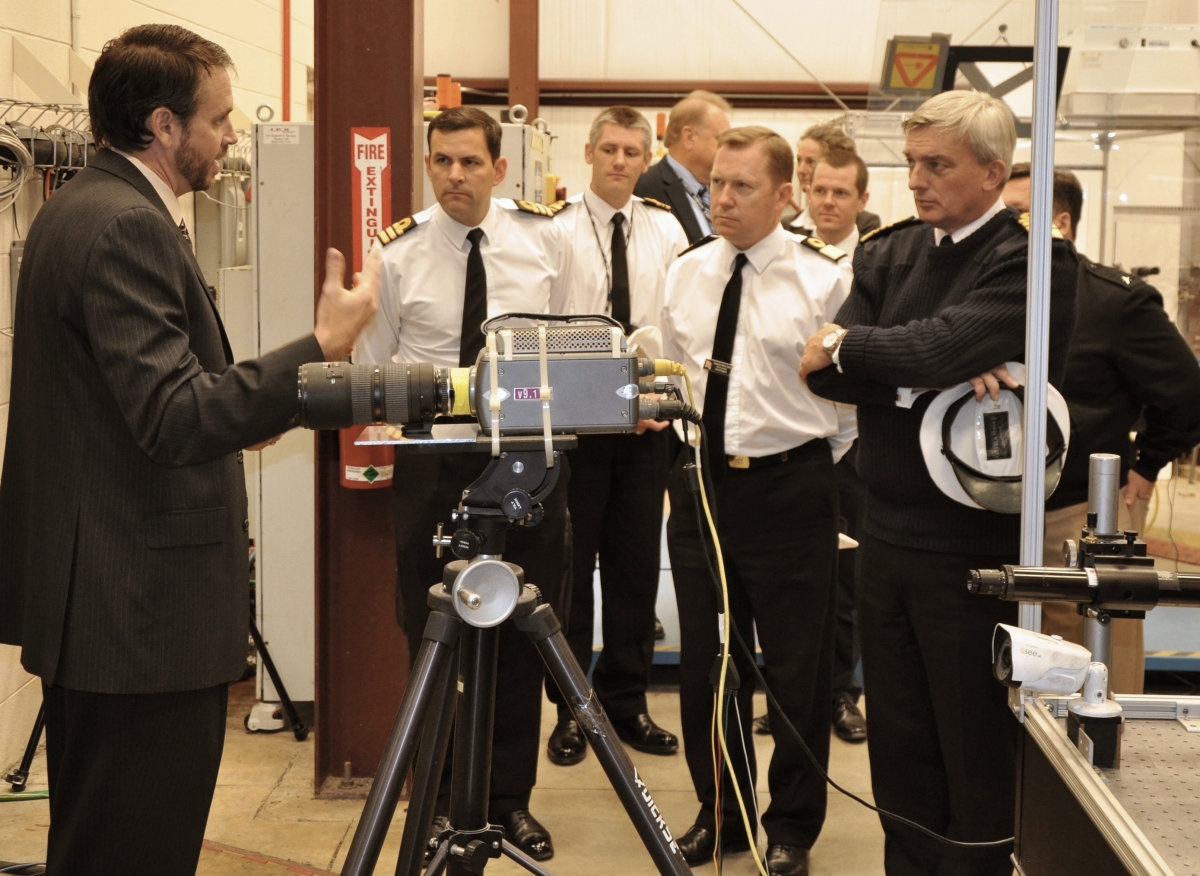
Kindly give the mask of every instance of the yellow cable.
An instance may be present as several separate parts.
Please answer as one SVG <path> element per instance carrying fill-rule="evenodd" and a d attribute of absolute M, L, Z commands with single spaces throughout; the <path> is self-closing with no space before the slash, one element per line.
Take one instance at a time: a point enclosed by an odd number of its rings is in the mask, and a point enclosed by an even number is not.
<path fill-rule="evenodd" d="M 730 765 L 731 780 L 752 854 L 761 876 L 769 876 L 761 859 L 750 823 L 749 816 L 729 751 L 725 733 L 723 717 L 726 679 L 730 656 L 731 617 L 727 581 L 720 542 L 715 523 L 712 516 L 704 484 L 700 433 L 697 428 L 697 469 L 701 501 L 714 546 L 722 595 L 724 623 L 721 652 L 721 669 L 717 694 L 717 708 L 714 717 L 718 739 L 725 762 Z M 694 399 L 689 375 L 681 365 L 671 362 L 679 370 L 670 372 L 684 376 L 689 405 L 693 405 Z M 667 360 L 656 360 L 656 372 L 658 364 Z M 714 776 L 715 781 L 719 781 L 719 776 Z M 714 751 L 714 772 L 716 757 Z"/>

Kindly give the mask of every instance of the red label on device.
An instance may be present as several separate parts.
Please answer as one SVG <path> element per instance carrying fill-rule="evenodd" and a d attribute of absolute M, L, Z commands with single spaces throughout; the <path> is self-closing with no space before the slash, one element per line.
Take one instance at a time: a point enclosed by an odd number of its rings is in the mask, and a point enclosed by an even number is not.
<path fill-rule="evenodd" d="M 541 400 L 540 387 L 534 387 L 522 388 L 518 387 L 513 389 L 513 396 L 514 400 Z"/>
<path fill-rule="evenodd" d="M 359 271 L 376 235 L 391 223 L 390 150 L 390 127 L 356 127 L 351 129 L 352 204 L 354 232 L 353 251 L 353 271 Z"/>

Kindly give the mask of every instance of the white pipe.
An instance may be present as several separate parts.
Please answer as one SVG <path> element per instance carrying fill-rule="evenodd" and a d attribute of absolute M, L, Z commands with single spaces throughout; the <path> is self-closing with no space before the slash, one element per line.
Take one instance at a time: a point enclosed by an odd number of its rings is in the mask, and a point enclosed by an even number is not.
<path fill-rule="evenodd" d="M 80 0 L 70 0 L 70 19 L 71 49 L 77 55 L 81 55 L 80 23 L 81 15 L 79 8 Z M 72 83 L 72 89 L 76 96 L 81 98 L 84 97 L 79 88 Z"/>
<path fill-rule="evenodd" d="M 1049 336 L 1052 203 L 1056 99 L 1058 0 L 1037 0 L 1034 54 L 1029 251 L 1027 280 L 1026 379 L 1024 406 L 1024 472 L 1021 523 L 1020 561 L 1022 565 L 1040 566 L 1043 558 L 1045 465 Z M 1022 603 L 1019 623 L 1026 629 L 1041 630 L 1041 608 L 1039 603 Z"/>

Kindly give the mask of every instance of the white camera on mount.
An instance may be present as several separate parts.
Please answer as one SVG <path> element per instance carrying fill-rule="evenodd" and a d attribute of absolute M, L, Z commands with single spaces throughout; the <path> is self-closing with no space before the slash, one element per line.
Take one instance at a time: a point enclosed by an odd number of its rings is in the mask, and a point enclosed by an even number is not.
<path fill-rule="evenodd" d="M 1064 695 L 1074 694 L 1083 684 L 1092 660 L 1090 651 L 1082 646 L 1051 636 L 1004 624 L 998 624 L 994 633 L 992 648 L 994 674 L 999 681 L 1009 687 L 1031 692 Z"/>

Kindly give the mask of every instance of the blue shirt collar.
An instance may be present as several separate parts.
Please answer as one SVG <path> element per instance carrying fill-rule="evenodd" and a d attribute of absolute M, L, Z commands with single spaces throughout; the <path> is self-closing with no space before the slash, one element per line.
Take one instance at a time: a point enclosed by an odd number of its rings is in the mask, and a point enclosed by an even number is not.
<path fill-rule="evenodd" d="M 699 191 L 703 186 L 692 173 L 668 153 L 663 160 L 667 161 L 669 165 L 680 179 L 691 194 L 698 196 Z"/>

